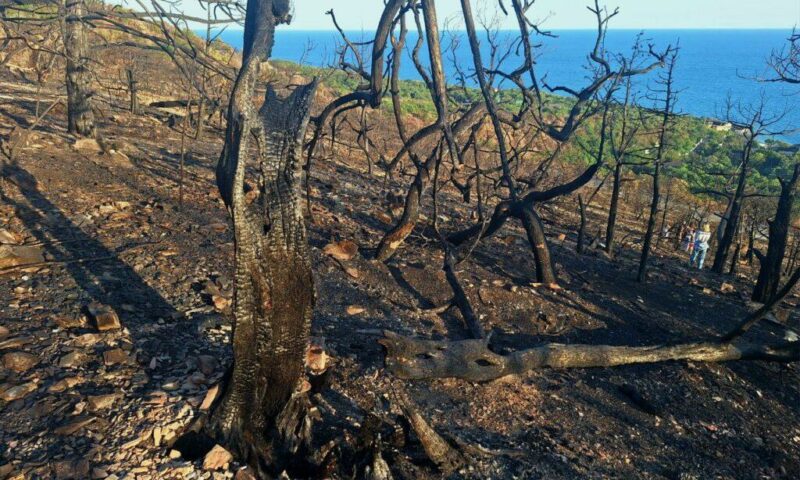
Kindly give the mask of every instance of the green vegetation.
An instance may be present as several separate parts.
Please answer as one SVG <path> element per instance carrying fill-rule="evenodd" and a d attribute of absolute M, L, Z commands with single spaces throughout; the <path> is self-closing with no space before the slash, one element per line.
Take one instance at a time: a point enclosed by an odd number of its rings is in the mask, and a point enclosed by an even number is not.
<path fill-rule="evenodd" d="M 742 134 L 734 131 L 719 131 L 711 128 L 705 119 L 683 115 L 676 118 L 673 130 L 669 137 L 669 147 L 666 153 L 668 161 L 666 175 L 684 180 L 691 191 L 724 189 L 726 182 L 736 173 L 744 139 Z M 792 151 L 791 144 L 767 138 L 753 154 L 748 190 L 774 194 L 779 191 L 778 178 L 783 178 L 790 174 L 792 164 L 800 160 L 800 152 Z M 273 64 L 285 71 L 310 77 L 319 76 L 334 96 L 339 96 L 355 90 L 361 82 L 360 78 L 337 69 L 314 67 L 281 60 L 272 60 Z M 428 90 L 424 82 L 417 80 L 400 80 L 400 92 L 403 113 L 429 122 L 435 118 L 436 112 Z M 584 123 L 584 127 L 577 133 L 574 142 L 582 147 L 566 149 L 561 156 L 566 162 L 584 165 L 593 162 L 599 143 L 600 119 L 597 115 Z M 567 114 L 572 99 L 552 94 L 543 94 L 547 104 L 546 113 L 556 116 Z M 481 95 L 477 88 L 465 88 L 452 86 L 449 91 L 452 103 L 466 105 L 480 99 Z M 496 97 L 499 105 L 513 111 L 521 105 L 522 97 L 517 89 L 497 90 Z M 638 147 L 644 149 L 654 145 L 654 139 L 645 134 L 638 141 Z M 390 102 L 383 102 L 381 109 L 388 113 L 391 108 Z M 641 167 L 637 171 L 645 171 L 648 167 Z"/>

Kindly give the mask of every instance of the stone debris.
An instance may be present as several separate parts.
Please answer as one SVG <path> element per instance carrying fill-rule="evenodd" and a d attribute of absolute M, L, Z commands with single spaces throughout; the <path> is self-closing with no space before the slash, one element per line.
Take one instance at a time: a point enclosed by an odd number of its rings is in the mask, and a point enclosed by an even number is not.
<path fill-rule="evenodd" d="M 23 336 L 18 337 L 10 338 L 0 341 L 0 350 L 19 348 L 34 341 L 31 337 Z"/>
<path fill-rule="evenodd" d="M 161 445 L 162 435 L 162 429 L 159 427 L 154 427 L 152 431 L 152 435 L 154 444 L 157 448 Z"/>
<path fill-rule="evenodd" d="M 232 303 L 232 299 L 217 295 L 212 296 L 212 301 L 215 307 L 219 311 L 227 311 L 230 307 Z"/>
<path fill-rule="evenodd" d="M 92 416 L 87 417 L 83 417 L 67 423 L 55 429 L 54 433 L 58 435 L 62 435 L 67 436 L 72 435 L 97 420 L 97 418 Z"/>
<path fill-rule="evenodd" d="M 116 349 L 106 350 L 103 354 L 103 361 L 106 366 L 128 363 L 130 359 L 128 355 L 125 351 L 120 348 L 114 348 Z"/>
<path fill-rule="evenodd" d="M 365 312 L 366 310 L 365 308 L 359 305 L 349 305 L 346 309 L 346 313 L 349 315 L 358 315 Z"/>
<path fill-rule="evenodd" d="M 214 385 L 208 390 L 202 402 L 198 408 L 202 411 L 206 411 L 210 408 L 217 396 L 219 391 L 219 385 Z"/>
<path fill-rule="evenodd" d="M 58 393 L 66 391 L 72 388 L 85 382 L 85 378 L 78 376 L 72 377 L 67 377 L 58 381 L 49 387 L 48 390 L 49 393 Z"/>
<path fill-rule="evenodd" d="M 58 480 L 82 480 L 88 477 L 90 470 L 90 465 L 88 460 L 84 459 L 71 459 L 55 462 L 53 465 L 53 472 Z"/>
<path fill-rule="evenodd" d="M 87 321 L 86 317 L 82 315 L 67 316 L 58 316 L 53 319 L 60 329 L 64 329 L 83 328 L 87 326 Z"/>
<path fill-rule="evenodd" d="M 351 267 L 346 267 L 345 269 L 345 273 L 349 276 L 354 279 L 358 279 L 361 277 L 361 273 L 357 268 Z"/>
<path fill-rule="evenodd" d="M 204 376 L 208 377 L 212 376 L 216 371 L 219 365 L 218 360 L 214 356 L 208 355 L 201 355 L 197 357 L 197 367 Z"/>
<path fill-rule="evenodd" d="M 323 253 L 336 259 L 342 261 L 347 261 L 352 259 L 358 252 L 358 245 L 349 240 L 344 240 L 339 242 L 326 245 L 323 250 Z"/>
<path fill-rule="evenodd" d="M 17 244 L 21 243 L 21 238 L 16 234 L 6 229 L 0 229 L 0 244 Z"/>
<path fill-rule="evenodd" d="M 118 315 L 110 306 L 101 304 L 93 301 L 87 308 L 93 320 L 98 331 L 103 332 L 122 328 Z"/>
<path fill-rule="evenodd" d="M 234 480 L 257 480 L 255 475 L 252 473 L 252 469 L 248 467 L 243 467 L 237 471 L 234 477 Z"/>
<path fill-rule="evenodd" d="M 73 147 L 77 150 L 83 152 L 98 153 L 102 152 L 102 148 L 98 141 L 92 138 L 82 138 L 77 140 L 73 143 Z"/>
<path fill-rule="evenodd" d="M 121 395 L 117 393 L 112 394 L 94 395 L 87 397 L 87 401 L 89 406 L 89 410 L 93 412 L 109 408 L 119 399 Z"/>
<path fill-rule="evenodd" d="M 101 336 L 97 334 L 93 333 L 86 333 L 74 338 L 72 341 L 72 344 L 77 347 L 90 347 L 96 344 L 101 341 Z"/>
<path fill-rule="evenodd" d="M 225 469 L 233 459 L 232 455 L 220 445 L 215 445 L 205 456 L 203 462 L 203 470 L 214 470 Z"/>
<path fill-rule="evenodd" d="M 25 397 L 37 389 L 37 384 L 33 382 L 29 382 L 24 384 L 15 386 L 7 384 L 0 384 L 0 399 L 10 402 L 21 399 Z"/>
<path fill-rule="evenodd" d="M 58 366 L 62 368 L 77 368 L 82 366 L 90 360 L 90 357 L 82 351 L 73 351 L 66 354 L 61 357 L 58 362 Z"/>
<path fill-rule="evenodd" d="M 39 360 L 38 357 L 32 354 L 24 352 L 10 352 L 3 355 L 2 360 L 3 366 L 8 369 L 20 373 L 25 372 L 37 364 Z"/>
<path fill-rule="evenodd" d="M 0 247 L 0 268 L 6 268 L 24 265 L 41 263 L 45 261 L 44 252 L 41 246 L 27 246 L 3 244 Z"/>

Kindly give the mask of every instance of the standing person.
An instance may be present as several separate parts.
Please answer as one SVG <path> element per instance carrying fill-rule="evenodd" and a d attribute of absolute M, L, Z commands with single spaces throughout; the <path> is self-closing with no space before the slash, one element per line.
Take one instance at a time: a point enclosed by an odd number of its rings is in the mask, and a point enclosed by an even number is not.
<path fill-rule="evenodd" d="M 685 232 L 682 242 L 682 249 L 687 252 L 691 252 L 691 247 L 693 242 L 694 234 L 695 233 L 693 228 L 688 228 Z"/>
<path fill-rule="evenodd" d="M 709 245 L 708 243 L 711 237 L 710 227 L 707 223 L 703 225 L 702 230 L 697 231 L 694 236 L 694 244 L 692 253 L 690 259 L 690 266 L 697 266 L 698 269 L 702 269 Z"/>

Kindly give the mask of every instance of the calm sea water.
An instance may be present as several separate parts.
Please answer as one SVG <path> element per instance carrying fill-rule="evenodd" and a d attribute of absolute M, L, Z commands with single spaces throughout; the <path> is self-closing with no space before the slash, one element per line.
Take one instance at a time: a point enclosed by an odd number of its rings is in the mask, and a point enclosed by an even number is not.
<path fill-rule="evenodd" d="M 770 52 L 783 47 L 790 32 L 781 30 L 653 30 L 645 33 L 645 39 L 660 47 L 679 42 L 681 50 L 676 71 L 676 83 L 681 92 L 677 108 L 684 113 L 707 117 L 723 117 L 727 95 L 745 104 L 758 101 L 762 93 L 767 98 L 769 110 L 774 113 L 788 111 L 783 123 L 784 128 L 800 128 L 800 87 L 774 83 L 759 82 L 753 79 L 769 75 L 765 61 Z M 588 30 L 555 31 L 557 38 L 543 38 L 538 49 L 537 74 L 551 85 L 563 85 L 578 88 L 587 83 L 587 54 L 593 46 L 595 32 Z M 341 43 L 337 33 L 329 31 L 296 31 L 278 30 L 272 57 L 317 66 L 329 66 L 335 64 L 337 48 Z M 446 47 L 454 40 L 458 43 L 454 51 L 446 53 L 446 75 L 455 79 L 455 62 L 470 74 L 471 54 L 463 32 L 446 33 L 442 45 Z M 639 31 L 631 30 L 613 30 L 608 33 L 606 47 L 609 52 L 628 53 Z M 242 31 L 224 31 L 219 38 L 237 48 L 242 46 Z M 409 59 L 403 62 L 401 77 L 405 79 L 420 79 Z M 367 40 L 372 37 L 362 32 L 348 32 L 351 40 Z M 783 136 L 787 141 L 800 142 L 800 131 Z M 505 64 L 509 70 L 519 64 L 518 57 L 511 56 Z M 513 39 L 514 32 L 500 32 L 499 39 L 506 42 Z M 655 79 L 655 74 L 650 74 L 640 82 L 643 86 Z M 489 61 L 488 45 L 482 45 L 484 61 Z M 408 47 L 416 41 L 416 34 L 409 31 Z M 369 58 L 369 47 L 365 47 L 364 58 Z"/>

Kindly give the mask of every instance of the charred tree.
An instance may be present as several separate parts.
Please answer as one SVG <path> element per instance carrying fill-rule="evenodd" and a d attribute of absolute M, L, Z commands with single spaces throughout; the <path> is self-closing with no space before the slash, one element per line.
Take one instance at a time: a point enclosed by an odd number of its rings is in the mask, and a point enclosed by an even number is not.
<path fill-rule="evenodd" d="M 782 265 L 785 256 L 795 199 L 797 182 L 800 175 L 800 164 L 796 164 L 789 180 L 779 179 L 781 190 L 774 219 L 769 221 L 769 239 L 766 256 L 755 250 L 760 263 L 760 269 L 751 300 L 764 303 L 771 299 L 777 292 L 781 277 Z"/>
<path fill-rule="evenodd" d="M 719 242 L 715 254 L 712 269 L 715 273 L 723 273 L 737 232 L 745 199 L 759 194 L 746 194 L 749 174 L 752 168 L 751 162 L 753 153 L 757 146 L 758 138 L 764 135 L 778 135 L 786 132 L 782 130 L 771 129 L 785 117 L 785 111 L 774 115 L 768 115 L 766 102 L 762 96 L 759 102 L 751 105 L 734 105 L 729 98 L 727 109 L 728 121 L 743 133 L 744 139 L 735 190 L 730 197 L 729 206 L 722 234 L 718 236 Z"/>
<path fill-rule="evenodd" d="M 671 127 L 676 98 L 676 92 L 674 88 L 674 70 L 676 63 L 678 49 L 673 49 L 667 59 L 665 70 L 658 81 L 662 88 L 658 93 L 662 98 L 663 105 L 660 113 L 661 119 L 658 132 L 658 143 L 654 163 L 652 191 L 652 196 L 648 221 L 644 238 L 637 277 L 637 281 L 641 283 L 646 282 L 647 274 L 647 265 L 650 253 L 653 236 L 655 232 L 660 196 L 660 185 L 662 165 L 664 161 L 664 155 L 667 147 L 668 135 Z"/>
<path fill-rule="evenodd" d="M 612 188 L 605 237 L 605 250 L 607 254 L 614 255 L 616 225 L 623 179 L 623 173 L 626 166 L 638 164 L 638 162 L 629 162 L 628 157 L 642 123 L 641 118 L 634 118 L 635 109 L 631 108 L 631 104 L 634 102 L 632 90 L 633 84 L 633 77 L 628 77 L 625 82 L 624 96 L 621 105 L 615 110 L 610 123 L 610 131 L 609 140 L 610 152 L 615 162 L 613 171 Z"/>
<path fill-rule="evenodd" d="M 610 200 L 608 217 L 606 229 L 606 240 L 605 249 L 608 254 L 613 254 L 614 250 L 616 228 L 616 224 L 618 212 L 622 178 L 623 164 L 618 161 L 614 168 L 613 176 L 612 191 Z"/>
<path fill-rule="evenodd" d="M 749 164 L 754 141 L 753 135 L 750 131 L 742 153 L 742 161 L 737 182 L 737 187 L 731 198 L 729 209 L 721 236 L 716 250 L 712 267 L 712 271 L 719 273 L 723 273 L 728 257 L 729 251 L 734 240 L 734 234 L 740 219 L 740 215 L 745 195 L 745 188 L 750 166 Z"/>
<path fill-rule="evenodd" d="M 648 220 L 644 237 L 637 277 L 637 281 L 641 283 L 646 282 L 647 274 L 647 265 L 651 249 L 651 245 L 656 225 L 656 218 L 658 211 L 658 206 L 660 199 L 660 185 L 661 163 L 658 159 L 654 165 L 651 202 Z"/>
<path fill-rule="evenodd" d="M 66 62 L 65 79 L 67 94 L 67 108 L 68 132 L 79 136 L 90 137 L 95 136 L 95 124 L 91 101 L 91 78 L 89 68 L 88 47 L 83 18 L 86 13 L 85 0 L 65 0 L 64 7 L 63 43 Z"/>
<path fill-rule="evenodd" d="M 217 167 L 217 185 L 233 220 L 235 251 L 233 354 L 234 360 L 221 396 L 214 408 L 205 430 L 236 454 L 240 460 L 253 466 L 263 479 L 292 465 L 292 455 L 302 451 L 310 436 L 308 401 L 304 387 L 304 363 L 309 340 L 314 291 L 305 227 L 301 208 L 302 144 L 317 81 L 296 88 L 287 98 L 280 97 L 270 85 L 260 109 L 256 109 L 252 99 L 261 64 L 269 58 L 273 43 L 275 25 L 290 22 L 290 0 L 249 0 L 246 14 L 242 67 L 234 85 L 230 100 L 225 145 Z M 258 197 L 249 205 L 244 192 L 246 167 L 249 162 L 258 173 Z"/>
<path fill-rule="evenodd" d="M 753 261 L 755 257 L 755 235 L 756 221 L 754 217 L 751 222 L 748 237 L 748 250 L 746 256 L 746 260 L 748 265 L 752 265 Z"/>
<path fill-rule="evenodd" d="M 775 75 L 773 77 L 765 79 L 765 81 L 772 82 L 780 82 L 792 84 L 800 84 L 800 32 L 794 29 L 787 40 L 787 44 L 783 49 L 773 51 L 767 60 L 768 67 L 772 70 Z"/>
<path fill-rule="evenodd" d="M 560 145 L 568 142 L 586 119 L 602 111 L 606 113 L 610 98 L 602 95 L 601 89 L 606 88 L 612 92 L 623 79 L 645 73 L 663 65 L 665 53 L 657 53 L 651 48 L 648 53 L 654 58 L 654 63 L 638 66 L 640 62 L 621 58 L 619 68 L 613 68 L 606 55 L 604 43 L 608 23 L 618 12 L 608 12 L 597 3 L 588 9 L 595 14 L 597 22 L 597 34 L 594 48 L 588 56 L 596 67 L 596 74 L 585 88 L 578 90 L 565 86 L 550 86 L 538 79 L 534 71 L 535 62 L 532 51 L 530 37 L 532 28 L 537 32 L 542 33 L 525 14 L 533 3 L 515 0 L 511 3 L 518 25 L 521 38 L 523 64 L 511 72 L 492 71 L 493 75 L 498 75 L 513 82 L 522 93 L 523 99 L 521 110 L 512 116 L 514 121 L 528 116 L 539 131 Z M 503 169 L 503 185 L 509 190 L 507 198 L 497 204 L 488 226 L 476 225 L 448 237 L 453 243 L 460 244 L 477 235 L 483 238 L 495 234 L 510 217 L 519 220 L 525 229 L 532 251 L 536 268 L 536 282 L 557 286 L 557 279 L 542 222 L 536 209 L 538 205 L 575 191 L 590 181 L 602 165 L 602 155 L 580 175 L 569 181 L 545 190 L 536 189 L 535 185 L 517 191 L 513 176 L 503 161 L 503 135 L 496 126 L 501 123 L 511 123 L 502 112 L 491 113 L 492 108 L 491 81 L 481 88 L 486 106 L 493 123 Z M 574 99 L 566 117 L 554 123 L 547 121 L 543 112 L 542 86 L 552 92 L 566 93 Z M 461 0 L 468 37 L 473 54 L 473 62 L 479 83 L 486 72 L 481 61 L 478 38 L 473 19 L 469 1 Z"/>
<path fill-rule="evenodd" d="M 661 211 L 662 215 L 661 216 L 660 228 L 658 232 L 655 248 L 658 248 L 662 239 L 669 235 L 670 227 L 669 229 L 668 220 L 669 206 L 672 194 L 673 182 L 669 181 L 668 182 L 667 190 L 664 199 L 663 207 Z"/>
<path fill-rule="evenodd" d="M 126 75 L 126 81 L 127 81 L 130 99 L 130 103 L 129 108 L 130 112 L 136 115 L 140 114 L 140 105 L 138 97 L 138 81 L 135 76 L 135 72 L 133 68 L 125 69 Z"/>
<path fill-rule="evenodd" d="M 579 212 L 580 216 L 580 221 L 577 238 L 576 249 L 577 254 L 583 254 L 585 249 L 585 239 L 586 217 L 586 206 L 581 195 L 578 195 Z"/>

